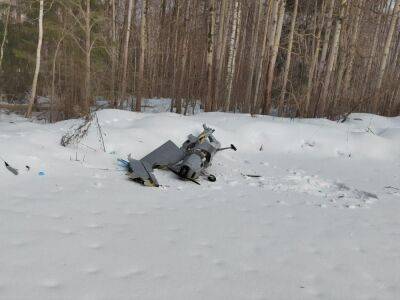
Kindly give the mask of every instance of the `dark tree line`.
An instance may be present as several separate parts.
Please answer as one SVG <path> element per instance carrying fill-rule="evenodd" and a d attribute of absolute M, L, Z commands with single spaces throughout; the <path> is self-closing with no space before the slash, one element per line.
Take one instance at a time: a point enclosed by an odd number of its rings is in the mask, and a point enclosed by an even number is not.
<path fill-rule="evenodd" d="M 171 110 L 184 114 L 193 103 L 200 101 L 206 111 L 235 111 L 266 114 L 273 113 L 281 116 L 322 117 L 336 118 L 352 111 L 370 112 L 386 115 L 398 115 L 400 111 L 400 0 L 39 0 L 0 0 L 0 91 L 2 99 L 30 99 L 34 106 L 38 94 L 50 98 L 53 120 L 86 114 L 97 98 L 105 98 L 113 107 L 130 107 L 140 112 L 143 98 L 160 97 L 173 99 Z M 41 39 L 41 25 L 44 33 Z"/>

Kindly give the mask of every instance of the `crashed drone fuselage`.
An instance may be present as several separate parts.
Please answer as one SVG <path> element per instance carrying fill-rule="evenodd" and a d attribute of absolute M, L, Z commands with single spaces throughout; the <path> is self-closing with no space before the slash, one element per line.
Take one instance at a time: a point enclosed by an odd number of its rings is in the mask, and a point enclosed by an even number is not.
<path fill-rule="evenodd" d="M 205 125 L 203 125 L 204 130 L 199 136 L 189 135 L 187 139 L 180 148 L 170 140 L 165 143 L 141 159 L 136 160 L 129 157 L 128 173 L 131 179 L 149 186 L 159 186 L 158 182 L 154 175 L 153 170 L 159 168 L 169 169 L 183 179 L 190 180 L 197 183 L 196 179 L 201 175 L 205 175 L 205 169 L 209 167 L 216 153 L 221 150 L 232 149 L 237 150 L 234 146 L 222 148 L 220 143 L 213 135 L 214 129 L 209 128 Z M 209 178 L 212 182 L 215 177 L 210 174 Z"/>

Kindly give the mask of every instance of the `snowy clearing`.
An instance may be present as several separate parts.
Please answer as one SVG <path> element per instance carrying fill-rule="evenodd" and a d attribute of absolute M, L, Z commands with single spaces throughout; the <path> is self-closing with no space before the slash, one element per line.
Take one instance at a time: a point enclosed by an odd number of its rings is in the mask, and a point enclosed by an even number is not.
<path fill-rule="evenodd" d="M 88 135 L 78 147 L 60 147 L 60 137 L 80 120 L 71 120 L 49 125 L 33 123 L 14 115 L 0 114 L 0 155 L 21 172 L 16 177 L 4 167 L 0 167 L 0 299 L 400 299 L 400 184 L 398 174 L 400 163 L 400 118 L 387 118 L 364 114 L 353 114 L 345 124 L 322 120 L 291 120 L 262 116 L 254 118 L 244 114 L 203 113 L 189 117 L 168 113 L 144 114 L 115 110 L 98 111 L 107 153 L 102 153 L 97 128 L 92 126 Z M 177 179 L 174 174 L 160 170 L 155 172 L 162 188 L 148 188 L 128 180 L 117 164 L 117 158 L 126 158 L 129 153 L 138 159 L 169 139 L 180 145 L 190 133 L 200 133 L 203 122 L 216 129 L 215 135 L 223 145 L 235 144 L 239 151 L 218 153 L 210 170 L 218 178 L 216 183 L 202 181 L 200 186 Z"/>

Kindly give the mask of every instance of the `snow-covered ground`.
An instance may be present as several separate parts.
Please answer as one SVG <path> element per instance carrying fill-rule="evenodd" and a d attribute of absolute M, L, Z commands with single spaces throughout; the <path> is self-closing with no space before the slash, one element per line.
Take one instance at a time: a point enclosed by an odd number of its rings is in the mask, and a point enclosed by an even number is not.
<path fill-rule="evenodd" d="M 114 110 L 98 111 L 107 153 L 102 152 L 96 126 L 92 126 L 88 136 L 76 147 L 60 147 L 61 136 L 80 120 L 71 120 L 49 125 L 33 123 L 14 115 L 0 114 L 0 155 L 21 171 L 16 177 L 4 167 L 0 168 L 0 299 L 400 299 L 400 118 L 386 118 L 364 114 L 353 114 L 347 123 L 340 124 L 326 120 L 293 120 L 237 114 L 203 113 L 188 117 L 168 113 L 144 114 Z M 216 129 L 215 135 L 224 145 L 235 144 L 239 151 L 218 153 L 210 172 L 217 176 L 217 182 L 202 181 L 200 186 L 177 179 L 175 175 L 165 171 L 156 171 L 161 188 L 148 188 L 129 181 L 117 163 L 117 157 L 126 158 L 129 153 L 138 159 L 170 138 L 180 145 L 189 133 L 200 133 L 202 122 Z M 245 175 L 261 175 L 256 179 Z"/>

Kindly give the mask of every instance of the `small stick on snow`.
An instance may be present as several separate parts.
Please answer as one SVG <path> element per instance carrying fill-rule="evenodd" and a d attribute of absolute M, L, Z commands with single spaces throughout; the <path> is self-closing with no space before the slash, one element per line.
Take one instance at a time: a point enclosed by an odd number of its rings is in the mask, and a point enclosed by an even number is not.
<path fill-rule="evenodd" d="M 242 175 L 243 176 L 253 178 L 261 178 L 262 176 L 263 175 L 253 174 L 245 174 L 241 173 Z"/>

